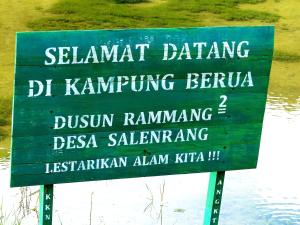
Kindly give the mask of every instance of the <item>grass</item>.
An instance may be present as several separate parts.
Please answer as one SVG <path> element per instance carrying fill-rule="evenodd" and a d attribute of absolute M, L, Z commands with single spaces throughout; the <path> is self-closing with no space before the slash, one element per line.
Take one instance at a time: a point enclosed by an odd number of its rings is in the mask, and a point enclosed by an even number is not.
<path fill-rule="evenodd" d="M 11 113 L 11 99 L 5 96 L 6 97 L 2 97 L 1 95 L 0 100 L 0 159 L 9 157 L 9 153 L 8 148 L 10 141 L 8 137 L 10 136 Z"/>
<path fill-rule="evenodd" d="M 165 181 L 160 185 L 159 192 L 160 190 L 159 196 L 159 200 L 157 201 L 153 201 L 155 200 L 154 195 L 152 191 L 146 183 L 146 187 L 149 193 L 148 202 L 144 210 L 144 212 L 148 212 L 151 218 L 152 217 L 153 219 L 153 213 L 158 223 L 159 221 L 160 225 L 163 225 L 164 214 L 165 200 L 164 201 L 165 195 Z M 156 208 L 159 208 L 158 213 L 156 209 Z"/>
<path fill-rule="evenodd" d="M 116 3 L 136 3 L 147 2 L 147 0 L 115 0 Z"/>
<path fill-rule="evenodd" d="M 119 4 L 114 1 L 102 0 L 95 1 L 91 0 L 80 1 L 74 0 L 59 0 L 48 12 L 54 15 L 47 17 L 28 23 L 33 30 L 50 30 L 73 29 L 92 29 L 113 28 L 160 27 L 201 26 L 206 25 L 201 22 L 201 13 L 206 12 L 212 13 L 216 16 L 226 20 L 237 21 L 260 20 L 266 22 L 274 22 L 278 21 L 279 17 L 276 13 L 262 12 L 253 10 L 241 9 L 238 7 L 240 3 L 248 3 L 252 4 L 266 1 L 264 0 L 200 0 L 185 0 L 149 1 L 148 3 L 132 4 Z"/>
<path fill-rule="evenodd" d="M 37 219 L 37 212 L 38 202 L 39 201 L 34 201 L 34 197 L 37 200 L 39 195 L 35 195 L 39 192 L 31 192 L 31 189 L 27 187 L 24 187 L 19 189 L 20 198 L 18 204 L 17 208 L 8 213 L 4 210 L 4 205 L 2 200 L 0 203 L 0 225 L 21 225 L 23 220 L 29 215 L 31 214 L 35 214 Z"/>
<path fill-rule="evenodd" d="M 277 61 L 292 62 L 299 62 L 300 60 L 300 55 L 292 54 L 286 53 L 288 52 L 275 51 L 273 58 L 273 59 Z"/>
<path fill-rule="evenodd" d="M 0 134 L 2 136 L 8 136 L 6 135 L 8 134 L 3 131 L 1 131 L 1 127 L 3 127 L 8 126 L 11 122 L 11 100 L 7 98 L 1 98 L 0 101 Z"/>

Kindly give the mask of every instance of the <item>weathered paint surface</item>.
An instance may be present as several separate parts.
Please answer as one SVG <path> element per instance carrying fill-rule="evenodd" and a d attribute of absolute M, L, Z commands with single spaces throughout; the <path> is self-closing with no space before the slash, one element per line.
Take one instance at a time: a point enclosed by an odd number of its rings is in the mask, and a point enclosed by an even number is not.
<path fill-rule="evenodd" d="M 17 33 L 17 40 L 13 124 L 13 133 L 11 179 L 11 186 L 19 186 L 149 176 L 256 168 L 273 50 L 274 27 L 241 27 L 117 30 L 42 32 Z"/>

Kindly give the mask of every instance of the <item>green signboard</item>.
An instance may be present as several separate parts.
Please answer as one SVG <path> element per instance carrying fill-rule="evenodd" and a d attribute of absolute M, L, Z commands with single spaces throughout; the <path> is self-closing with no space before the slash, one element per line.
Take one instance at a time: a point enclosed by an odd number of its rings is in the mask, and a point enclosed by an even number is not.
<path fill-rule="evenodd" d="M 13 138 L 11 163 L 11 187 L 19 186 L 149 176 L 256 168 L 273 50 L 274 28 L 269 26 L 262 27 L 237 27 L 117 30 L 47 32 L 29 32 L 17 34 L 15 82 L 13 120 Z"/>

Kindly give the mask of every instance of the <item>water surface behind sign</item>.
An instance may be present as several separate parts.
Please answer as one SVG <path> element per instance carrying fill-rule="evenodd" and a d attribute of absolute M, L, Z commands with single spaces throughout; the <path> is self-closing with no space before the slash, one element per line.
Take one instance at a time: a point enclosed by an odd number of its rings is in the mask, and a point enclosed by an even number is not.
<path fill-rule="evenodd" d="M 85 224 L 106 225 L 124 224 L 129 225 L 151 225 L 155 224 L 178 225 L 191 225 L 202 224 L 208 180 L 208 173 L 199 174 L 179 175 L 141 178 L 55 185 L 54 214 L 54 224 L 64 224 L 81 225 Z M 299 136 L 300 118 L 299 99 L 293 104 L 284 104 L 284 99 L 270 96 L 265 116 L 260 153 L 258 166 L 257 170 L 230 171 L 226 173 L 225 184 L 220 219 L 220 224 L 227 225 L 288 225 L 300 224 L 300 186 L 299 177 L 300 165 L 299 161 L 300 155 L 298 140 Z M 12 219 L 14 214 L 18 214 L 18 207 L 24 204 L 19 188 L 9 189 L 9 167 L 8 159 L 0 159 L 0 175 L 1 179 L 0 192 L 0 202 L 2 206 L 2 214 Z M 22 224 L 36 224 L 37 217 L 32 209 L 30 215 L 25 217 Z M 36 201 L 38 194 L 34 193 L 39 187 L 34 187 L 29 190 L 33 193 L 31 197 L 31 208 L 37 205 Z"/>

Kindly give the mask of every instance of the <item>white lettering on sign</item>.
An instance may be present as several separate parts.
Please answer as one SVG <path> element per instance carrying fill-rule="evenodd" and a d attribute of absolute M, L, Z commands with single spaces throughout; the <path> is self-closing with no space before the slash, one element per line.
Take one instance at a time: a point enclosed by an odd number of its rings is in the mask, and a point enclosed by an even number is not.
<path fill-rule="evenodd" d="M 198 121 L 202 121 L 200 120 L 206 121 L 211 120 L 212 116 L 212 108 L 207 108 L 203 109 L 199 108 L 197 109 L 193 109 L 185 110 L 187 109 L 179 110 L 169 110 L 157 111 L 141 112 L 137 114 L 129 112 L 124 114 L 124 121 L 123 125 L 126 126 L 130 126 L 154 124 L 176 123 L 180 123 Z"/>
<path fill-rule="evenodd" d="M 248 87 L 252 87 L 254 86 L 252 77 L 252 73 L 250 71 L 246 73 L 238 72 L 227 72 L 228 74 L 223 73 L 221 72 L 217 72 L 213 73 L 209 72 L 199 74 L 197 73 L 188 73 L 187 76 L 186 89 L 194 89 L 199 88 L 203 89 L 208 88 L 223 88 Z"/>
<path fill-rule="evenodd" d="M 118 76 L 99 77 L 73 78 L 65 78 L 65 91 L 64 95 L 67 96 L 93 95 L 121 93 L 125 91 L 140 92 L 174 91 L 175 86 L 174 75 L 173 73 L 163 74 L 159 74 L 152 75 L 140 75 L 124 76 L 126 75 Z M 254 87 L 254 82 L 252 76 L 252 71 L 246 72 L 217 72 L 187 73 L 185 83 L 185 90 L 201 89 L 234 88 L 250 88 Z M 29 80 L 29 90 L 28 97 L 48 96 L 52 96 L 52 80 L 46 80 L 45 88 L 42 81 L 36 80 Z"/>
<path fill-rule="evenodd" d="M 146 92 L 163 90 L 164 91 L 173 91 L 175 83 L 173 80 L 174 78 L 174 74 L 158 74 L 154 75 L 145 75 L 123 76 L 96 77 L 96 78 L 88 77 L 84 79 L 78 78 L 65 79 L 65 96 L 84 95 L 96 95 L 106 93 L 112 94 L 115 93 L 121 93 L 128 89 L 133 92 Z M 254 87 L 254 84 L 251 71 L 246 72 L 212 72 L 192 73 L 187 73 L 185 89 L 194 89 L 198 88 L 202 89 L 213 88 L 211 89 L 222 88 L 235 88 L 239 87 L 244 88 Z M 40 87 L 39 92 L 34 95 L 31 86 L 30 96 L 37 96 L 41 94 L 43 90 L 43 86 L 39 83 Z"/>
<path fill-rule="evenodd" d="M 248 50 L 249 42 L 247 41 L 241 41 L 237 45 L 235 41 L 229 42 L 225 41 L 221 43 L 215 42 L 210 43 L 204 42 L 185 43 L 179 47 L 172 43 L 164 43 L 164 49 L 163 60 L 169 61 L 172 60 L 192 60 L 192 55 L 195 55 L 197 60 L 206 59 L 208 60 L 213 59 L 220 59 L 220 58 L 224 59 L 237 57 L 242 58 L 247 58 L 249 54 L 249 48 Z M 197 54 L 191 54 L 191 50 L 195 50 L 192 52 L 197 52 Z"/>
<path fill-rule="evenodd" d="M 111 147 L 117 146 L 140 145 L 150 144 L 167 143 L 185 142 L 194 141 L 206 141 L 208 137 L 208 128 L 186 128 L 188 129 L 170 130 L 162 130 L 140 131 L 131 131 L 128 133 L 123 132 L 121 133 L 113 133 L 109 134 L 108 139 L 109 139 L 108 146 Z"/>
<path fill-rule="evenodd" d="M 53 173 L 59 173 L 72 172 L 81 171 L 98 170 L 115 168 L 119 168 L 126 167 L 128 162 L 128 158 L 126 157 L 119 157 L 117 158 L 105 158 L 89 160 L 74 161 L 70 161 L 53 163 L 46 163 L 46 168 L 45 172 L 46 174 Z"/>
<path fill-rule="evenodd" d="M 134 167 L 139 166 L 146 166 L 155 165 L 168 164 L 169 162 L 169 157 L 166 153 L 166 155 L 161 155 L 145 156 L 139 157 L 141 156 L 137 156 L 133 164 Z"/>
<path fill-rule="evenodd" d="M 53 150 L 68 149 L 80 149 L 97 148 L 98 146 L 96 140 L 96 138 L 94 134 L 90 135 L 78 135 L 58 136 L 53 136 L 54 142 Z"/>
<path fill-rule="evenodd" d="M 191 153 L 177 153 L 176 156 L 175 163 L 180 163 L 178 164 L 185 163 L 190 163 L 199 162 L 203 162 L 205 161 L 204 156 L 205 155 L 201 152 L 199 153 L 193 152 Z"/>
<path fill-rule="evenodd" d="M 95 64 L 109 62 L 117 63 L 132 62 L 136 61 L 141 62 L 146 61 L 146 49 L 150 49 L 150 44 L 144 43 L 139 43 L 132 46 L 130 44 L 120 45 L 115 44 L 110 46 L 106 45 L 95 46 L 91 46 L 87 49 L 83 49 L 78 46 L 72 46 L 50 47 L 45 50 L 45 58 L 44 65 L 49 66 L 53 65 L 80 64 Z M 237 43 L 236 41 L 224 41 L 220 43 L 215 41 L 211 43 L 205 42 L 197 42 L 189 43 L 185 42 L 180 47 L 173 43 L 164 43 L 162 47 L 163 54 L 162 61 L 181 60 L 192 60 L 193 58 L 197 60 L 207 59 L 205 60 L 218 59 L 231 59 L 236 57 L 241 58 L 247 58 L 249 54 L 249 41 L 241 41 Z"/>
<path fill-rule="evenodd" d="M 61 129 L 65 128 L 72 129 L 80 128 L 83 129 L 89 127 L 93 128 L 104 127 L 110 127 L 114 124 L 113 123 L 114 114 L 98 114 L 94 115 L 77 115 L 59 116 L 55 116 L 54 119 L 55 120 L 54 125 L 54 129 Z"/>
<path fill-rule="evenodd" d="M 51 194 L 46 194 L 46 200 L 51 200 Z"/>
<path fill-rule="evenodd" d="M 208 154 L 205 152 L 193 152 L 185 153 L 187 152 L 180 153 L 158 154 L 153 154 L 145 149 L 143 150 L 141 156 L 129 157 L 123 157 L 101 158 L 93 159 L 89 160 L 71 161 L 48 163 L 45 164 L 45 174 L 59 173 L 76 172 L 82 171 L 101 170 L 107 170 L 116 168 L 135 167 L 143 167 L 159 165 L 164 165 L 190 163 L 200 164 L 208 161 Z"/>
<path fill-rule="evenodd" d="M 123 47 L 119 45 L 113 45 L 110 47 L 105 45 L 97 46 L 91 46 L 88 50 L 84 49 L 80 49 L 79 46 L 75 46 L 69 47 L 65 46 L 61 47 L 50 47 L 45 50 L 45 54 L 46 58 L 43 64 L 47 66 L 58 64 L 56 65 L 77 64 L 89 64 L 102 63 L 110 61 L 115 63 L 118 62 L 133 62 L 135 61 L 133 52 L 137 54 L 137 61 L 145 61 L 145 55 L 146 49 L 149 49 L 150 45 L 145 43 L 141 44 L 137 44 L 133 47 L 128 44 Z M 83 57 L 79 57 L 79 55 L 86 55 Z M 77 53 L 80 51 L 80 54 Z"/>
<path fill-rule="evenodd" d="M 154 75 L 150 75 L 130 76 L 114 76 L 106 78 L 102 77 L 97 77 L 97 79 L 91 78 L 89 77 L 84 80 L 77 78 L 69 79 L 65 79 L 66 83 L 66 90 L 65 95 L 69 96 L 72 95 L 90 95 L 106 93 L 121 93 L 126 88 L 130 88 L 130 90 L 134 92 L 138 92 L 145 91 L 145 92 L 154 91 L 164 90 L 168 91 L 173 90 L 174 86 L 174 82 L 170 80 L 174 79 L 174 74 L 165 74 L 163 75 L 159 74 Z M 83 85 L 80 83 L 83 82 Z"/>
<path fill-rule="evenodd" d="M 43 82 L 42 82 L 38 80 L 29 80 L 29 90 L 28 97 L 36 97 L 42 95 L 44 92 L 44 86 Z M 46 80 L 46 87 L 45 96 L 51 96 L 51 86 L 52 80 L 50 79 L 51 80 Z"/>
<path fill-rule="evenodd" d="M 84 76 L 73 74 L 61 81 L 56 81 L 64 85 L 58 96 L 66 97 L 71 96 L 110 94 L 169 91 L 173 91 L 177 93 L 184 91 L 194 92 L 198 89 L 203 89 L 204 93 L 211 89 L 229 89 L 228 94 L 220 93 L 215 100 L 221 100 L 215 109 L 207 103 L 204 105 L 186 109 L 168 109 L 140 111 L 115 112 L 98 114 L 94 112 L 90 114 L 57 114 L 53 116 L 51 128 L 55 134 L 50 145 L 58 153 L 68 150 L 103 150 L 100 148 L 122 149 L 122 146 L 149 145 L 172 143 L 195 142 L 204 142 L 209 140 L 209 128 L 215 129 L 214 127 L 206 124 L 215 119 L 215 115 L 226 115 L 230 107 L 230 91 L 236 88 L 251 88 L 255 86 L 252 71 L 244 69 L 243 71 L 188 71 L 183 74 L 172 72 L 159 72 L 136 74 L 133 69 L 132 74 L 92 74 Z M 119 63 L 144 62 L 148 60 L 153 60 L 150 43 L 145 43 L 141 40 L 137 44 L 126 43 L 123 39 L 112 43 L 91 45 L 86 47 L 74 46 L 51 46 L 45 49 L 44 66 L 59 66 L 84 64 Z M 146 149 L 142 156 L 137 156 L 133 159 L 125 157 L 113 158 L 104 158 L 93 160 L 69 161 L 64 162 L 46 163 L 46 173 L 59 173 L 92 170 L 108 169 L 132 166 L 145 166 L 169 164 L 200 163 L 215 161 L 220 161 L 222 152 L 218 149 L 212 149 L 205 152 L 189 152 L 160 155 L 149 155 Z M 161 43 L 155 53 L 163 64 L 169 61 L 218 60 L 249 58 L 250 44 L 248 40 L 218 41 L 191 41 L 185 40 L 181 43 L 174 43 L 170 40 L 165 43 Z M 52 80 L 29 80 L 28 97 L 52 96 L 52 90 L 51 85 L 56 82 Z M 178 124 L 191 123 L 190 127 L 183 127 Z M 119 129 L 106 132 L 112 128 L 117 124 Z M 87 131 L 86 133 L 77 133 L 78 130 Z M 72 128 L 75 133 L 65 131 Z M 170 128 L 167 124 L 175 124 Z M 139 129 L 141 125 L 145 129 Z M 218 191 L 216 195 L 222 195 Z M 221 148 L 226 149 L 226 145 Z M 214 204 L 219 204 L 217 200 Z"/>
<path fill-rule="evenodd" d="M 179 142 L 200 141 L 206 141 L 208 138 L 208 128 L 203 128 L 196 127 L 192 128 L 173 130 L 164 129 L 160 130 L 121 132 L 113 132 L 108 135 L 107 147 L 134 145 L 138 145 Z M 135 126 L 156 124 L 177 123 L 183 123 L 205 121 L 210 121 L 212 118 L 212 108 L 195 108 L 190 109 L 149 111 L 136 113 L 128 112 L 123 113 L 123 126 Z M 65 116 L 57 115 L 54 116 L 54 130 L 68 129 L 103 128 L 113 126 L 114 118 L 114 114 L 94 114 L 92 115 L 69 115 Z M 82 134 L 76 135 L 53 136 L 53 149 L 56 150 L 83 149 L 98 148 L 97 139 L 96 134 Z"/>

